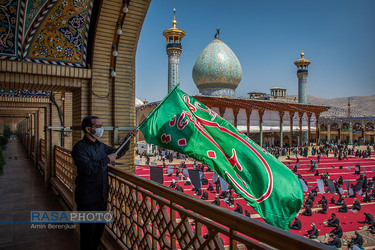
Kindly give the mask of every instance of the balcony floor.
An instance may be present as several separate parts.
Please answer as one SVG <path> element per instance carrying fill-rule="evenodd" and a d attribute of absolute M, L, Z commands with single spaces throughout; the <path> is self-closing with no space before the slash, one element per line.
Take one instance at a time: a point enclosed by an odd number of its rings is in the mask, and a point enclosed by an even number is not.
<path fill-rule="evenodd" d="M 16 137 L 12 135 L 12 140 L 9 141 L 5 154 L 7 163 L 4 167 L 4 175 L 0 177 L 0 223 L 0 250 L 5 249 L 22 249 L 26 250 L 37 249 L 68 249 L 72 250 L 79 249 L 79 240 L 73 229 L 35 229 L 31 228 L 34 224 L 30 224 L 30 211 L 61 211 L 65 210 L 60 203 L 58 198 L 45 188 L 43 177 L 35 167 L 22 145 L 20 140 Z M 26 223 L 13 223 L 15 222 L 28 222 Z M 3 223 L 5 222 L 14 222 L 12 223 Z"/>

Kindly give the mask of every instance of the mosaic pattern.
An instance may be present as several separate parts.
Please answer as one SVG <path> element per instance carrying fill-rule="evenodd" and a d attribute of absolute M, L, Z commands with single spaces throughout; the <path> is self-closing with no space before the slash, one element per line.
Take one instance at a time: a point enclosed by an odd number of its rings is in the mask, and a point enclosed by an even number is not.
<path fill-rule="evenodd" d="M 24 11 L 24 2 L 17 0 L 0 0 L 0 59 L 8 59 L 13 60 L 17 59 L 20 55 L 21 39 L 22 34 L 21 33 L 20 22 L 22 25 L 22 19 Z"/>
<path fill-rule="evenodd" d="M 92 1 L 88 0 L 59 0 L 47 14 L 38 28 L 35 28 L 36 31 L 28 43 L 26 51 L 25 61 L 40 62 L 47 63 L 82 67 L 86 66 L 86 50 L 89 24 L 92 6 Z"/>
<path fill-rule="evenodd" d="M 24 30 L 24 39 L 31 25 L 34 21 L 35 19 L 38 15 L 40 11 L 43 7 L 48 1 L 49 0 L 28 0 L 26 6 L 27 6 L 25 12 L 25 18 L 23 32 Z"/>
<path fill-rule="evenodd" d="M 21 97 L 40 98 L 47 98 L 49 97 L 51 92 L 49 91 L 30 90 L 20 89 L 12 89 L 6 90 L 2 88 L 0 88 L 0 96 L 15 97 Z"/>
<path fill-rule="evenodd" d="M 242 68 L 234 52 L 223 42 L 219 39 L 215 39 L 209 44 L 203 50 L 196 61 L 192 73 L 194 82 L 202 94 L 209 95 L 234 95 L 234 90 L 236 89 L 242 78 Z"/>

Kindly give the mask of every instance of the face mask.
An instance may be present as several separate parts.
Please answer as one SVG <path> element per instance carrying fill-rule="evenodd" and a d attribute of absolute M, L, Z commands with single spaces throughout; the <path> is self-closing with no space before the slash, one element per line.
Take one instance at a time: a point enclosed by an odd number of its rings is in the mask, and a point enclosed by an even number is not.
<path fill-rule="evenodd" d="M 104 128 L 102 127 L 100 128 L 96 128 L 96 130 L 95 134 L 91 134 L 93 133 L 90 134 L 96 139 L 99 139 L 101 136 L 102 138 L 102 136 L 104 132 Z"/>

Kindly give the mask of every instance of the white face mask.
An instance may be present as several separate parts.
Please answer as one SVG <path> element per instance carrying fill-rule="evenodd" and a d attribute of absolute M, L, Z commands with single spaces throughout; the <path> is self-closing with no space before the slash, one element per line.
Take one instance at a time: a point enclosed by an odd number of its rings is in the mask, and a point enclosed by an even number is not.
<path fill-rule="evenodd" d="M 101 138 L 104 132 L 104 128 L 102 127 L 100 128 L 96 128 L 96 130 L 95 134 L 93 134 L 91 133 L 92 136 L 96 139 L 97 139 Z"/>

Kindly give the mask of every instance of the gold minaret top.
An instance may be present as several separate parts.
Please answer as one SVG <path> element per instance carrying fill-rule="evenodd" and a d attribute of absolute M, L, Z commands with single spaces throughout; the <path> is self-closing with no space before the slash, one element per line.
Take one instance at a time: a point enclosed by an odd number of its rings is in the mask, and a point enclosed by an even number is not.
<path fill-rule="evenodd" d="M 182 30 L 181 30 L 176 27 L 177 23 L 176 19 L 175 18 L 176 9 L 173 9 L 174 14 L 174 18 L 172 22 L 172 28 L 168 29 L 163 32 L 163 36 L 167 38 L 166 39 L 167 44 L 170 43 L 181 43 L 182 38 L 187 34 Z"/>
<path fill-rule="evenodd" d="M 297 67 L 298 68 L 303 68 L 307 69 L 309 64 L 311 63 L 311 61 L 306 59 L 305 57 L 304 59 L 304 55 L 303 50 L 300 55 L 301 57 L 300 59 L 294 62 L 294 63 Z"/>

